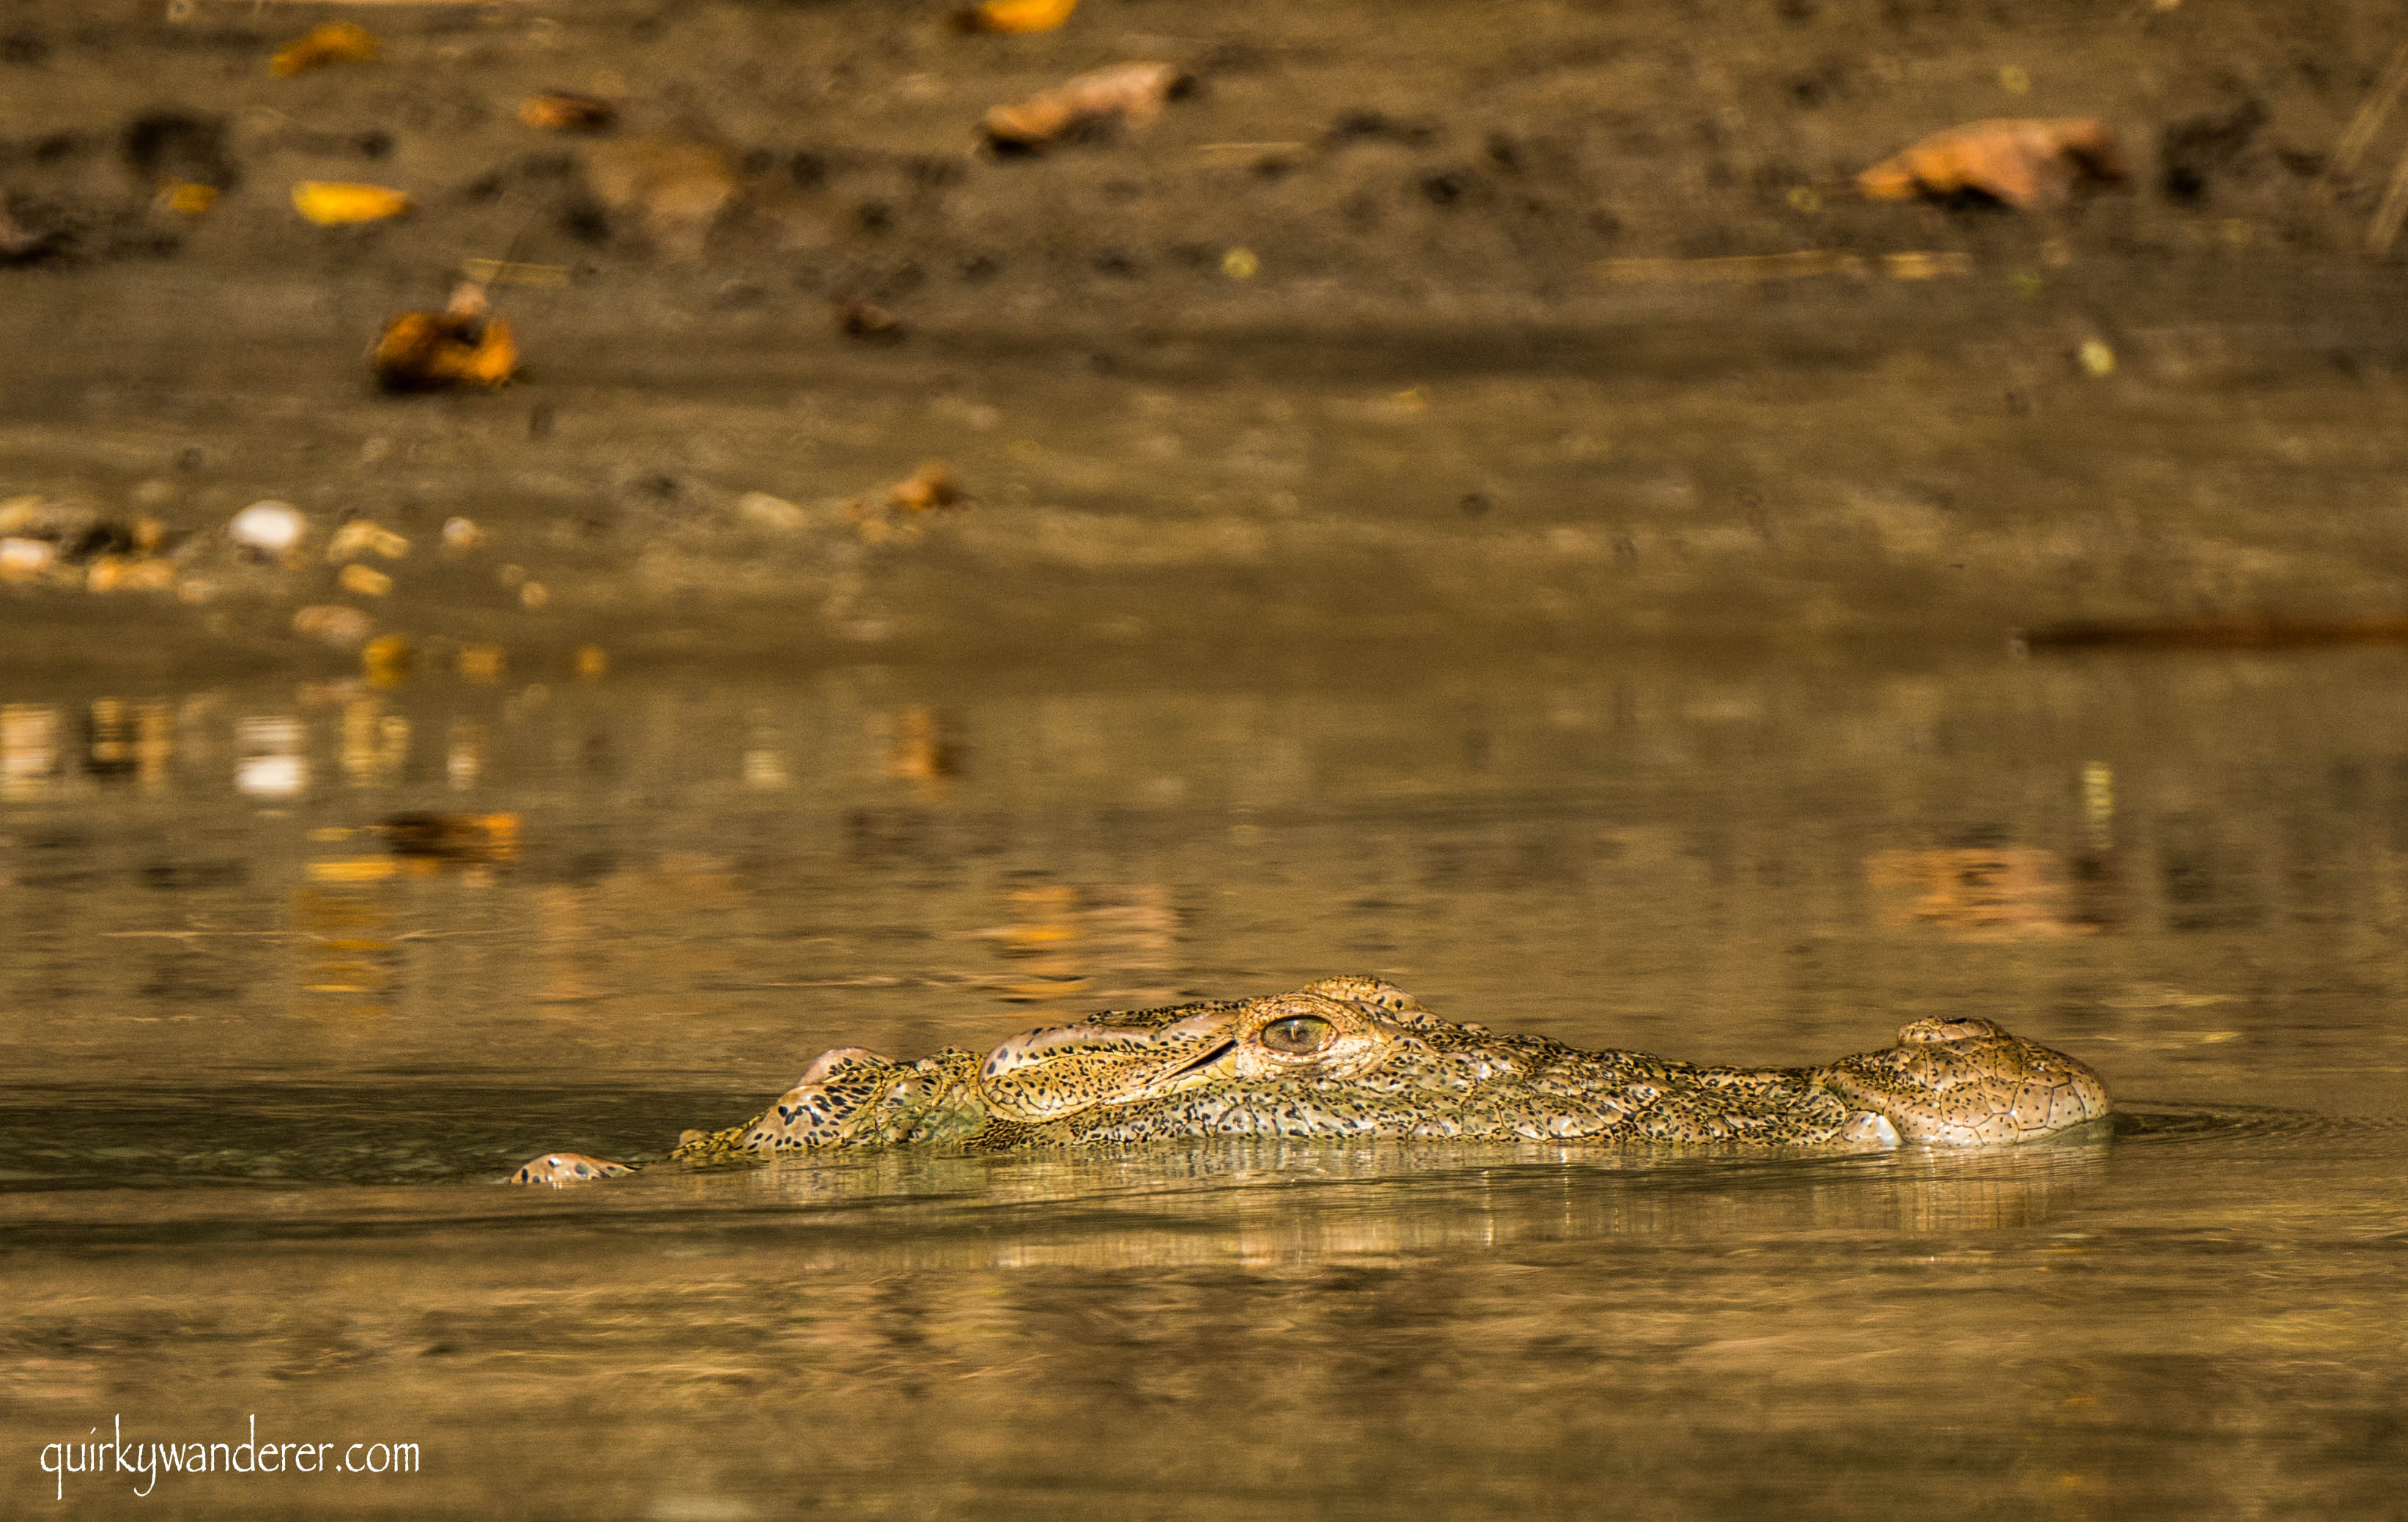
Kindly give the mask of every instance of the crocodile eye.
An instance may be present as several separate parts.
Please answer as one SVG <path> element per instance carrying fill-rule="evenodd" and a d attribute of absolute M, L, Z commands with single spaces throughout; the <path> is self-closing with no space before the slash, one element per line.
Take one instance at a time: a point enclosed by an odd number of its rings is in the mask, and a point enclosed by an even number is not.
<path fill-rule="evenodd" d="M 1313 1015 L 1297 1015 L 1276 1021 L 1263 1028 L 1259 1038 L 1263 1044 L 1275 1052 L 1294 1055 L 1307 1055 L 1321 1050 L 1334 1039 L 1337 1029 L 1331 1022 Z"/>

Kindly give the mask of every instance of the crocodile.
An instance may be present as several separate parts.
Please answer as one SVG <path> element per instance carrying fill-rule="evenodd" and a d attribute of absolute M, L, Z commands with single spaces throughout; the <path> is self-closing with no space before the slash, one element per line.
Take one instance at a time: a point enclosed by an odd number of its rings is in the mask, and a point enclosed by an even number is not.
<path fill-rule="evenodd" d="M 826 1051 L 763 1113 L 722 1130 L 684 1132 L 669 1161 L 700 1166 L 839 1149 L 918 1146 L 980 1154 L 1041 1146 L 1113 1145 L 1206 1136 L 1344 1137 L 1871 1150 L 1912 1145 L 1967 1147 L 2032 1142 L 2107 1115 L 2106 1086 L 2086 1065 L 1975 1016 L 1918 1019 L 1901 1027 L 1896 1045 L 1815 1067 L 1758 1069 L 1698 1065 L 1637 1052 L 1592 1049 L 1440 1019 L 1394 984 L 1350 975 L 1269 997 L 1109 1012 L 1017 1034 L 982 1055 L 953 1047 L 916 1061 L 897 1061 L 854 1046 Z M 552 1152 L 521 1166 L 511 1182 L 559 1186 L 632 1171 L 627 1166 L 588 1155 Z"/>

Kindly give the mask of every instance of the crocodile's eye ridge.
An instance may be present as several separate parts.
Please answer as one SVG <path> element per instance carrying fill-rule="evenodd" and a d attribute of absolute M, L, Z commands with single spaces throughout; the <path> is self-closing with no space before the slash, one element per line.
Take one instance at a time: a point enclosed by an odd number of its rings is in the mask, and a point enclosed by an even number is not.
<path fill-rule="evenodd" d="M 1259 1038 L 1263 1045 L 1275 1052 L 1290 1055 L 1309 1055 L 1326 1046 L 1337 1035 L 1335 1025 L 1326 1020 L 1314 1015 L 1297 1015 L 1275 1021 L 1262 1029 Z"/>

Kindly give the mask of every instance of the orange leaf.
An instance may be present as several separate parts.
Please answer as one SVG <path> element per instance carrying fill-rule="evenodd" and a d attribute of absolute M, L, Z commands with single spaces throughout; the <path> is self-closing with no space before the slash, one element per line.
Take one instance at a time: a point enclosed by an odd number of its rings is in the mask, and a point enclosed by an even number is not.
<path fill-rule="evenodd" d="M 1078 0 L 984 0 L 965 15 L 965 23 L 973 30 L 1017 34 L 1049 31 L 1062 26 L 1077 7 Z"/>
<path fill-rule="evenodd" d="M 306 180 L 294 183 L 292 194 L 293 204 L 302 216 L 322 226 L 377 221 L 397 216 L 412 208 L 411 199 L 403 192 L 371 184 Z"/>
<path fill-rule="evenodd" d="M 2128 173 L 2114 134 L 2101 121 L 2083 119 L 1994 119 L 1970 122 L 1933 134 L 1857 176 L 1858 192 L 1870 200 L 1904 200 L 1919 195 L 1944 197 L 1971 191 L 2024 210 L 2058 204 L 2080 179 L 2118 180 Z"/>
<path fill-rule="evenodd" d="M 371 60 L 379 54 L 379 45 L 375 37 L 364 28 L 351 22 L 330 22 L 322 25 L 276 52 L 270 60 L 270 74 L 286 79 L 324 64 Z"/>

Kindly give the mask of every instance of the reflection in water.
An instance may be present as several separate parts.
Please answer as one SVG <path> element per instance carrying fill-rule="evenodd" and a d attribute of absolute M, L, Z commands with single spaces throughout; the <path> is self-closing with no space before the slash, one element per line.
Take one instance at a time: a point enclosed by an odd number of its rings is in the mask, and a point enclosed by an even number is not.
<path fill-rule="evenodd" d="M 445 771 L 449 786 L 455 791 L 466 791 L 476 786 L 482 773 L 485 735 L 484 726 L 475 720 L 464 717 L 453 720 L 446 750 Z"/>
<path fill-rule="evenodd" d="M 1181 923 L 1165 888 L 1150 883 L 1091 890 L 1062 883 L 1014 883 L 1006 894 L 1012 923 L 975 933 L 995 942 L 997 953 L 1012 965 L 1009 973 L 981 981 L 1009 1002 L 1039 1002 L 1076 998 L 1096 1004 L 1122 1006 L 1166 1003 L 1176 999 L 1176 940 Z"/>
<path fill-rule="evenodd" d="M 2095 934 L 2112 926 L 2113 859 L 2100 854 L 2069 857 L 2054 851 L 2002 846 L 1876 854 L 1865 862 L 1868 880 L 1881 903 L 1882 924 L 1900 926 L 1928 922 L 1962 940 L 2005 940 L 2022 937 Z"/>
<path fill-rule="evenodd" d="M 412 890 L 394 899 L 404 999 L 427 1041 L 493 1041 L 481 1012 L 565 996 L 614 1006 L 610 1041 L 630 1071 L 674 1070 L 749 1095 L 781 1085 L 814 1044 L 989 1044 L 1007 1003 L 1138 1004 L 1285 985 L 1343 968 L 1384 970 L 1453 1012 L 1587 1041 L 1692 1055 L 1802 1062 L 1865 1046 L 1891 1021 L 1971 1000 L 1994 1012 L 2056 1012 L 2060 1038 L 2147 1054 L 2199 1044 L 2176 1005 L 2143 1013 L 2124 996 L 2143 984 L 2260 998 L 2268 973 L 2222 969 L 2166 937 L 2258 937 L 2243 965 L 2358 965 L 2366 987 L 2401 982 L 2389 958 L 2369 958 L 2408 846 L 2408 762 L 2348 696 L 2386 677 L 2331 664 L 2294 689 L 2202 668 L 2173 687 L 2062 667 L 1861 685 L 1678 677 L 1485 679 L 1405 697 L 1131 693 L 896 703 L 891 679 L 697 696 L 611 682 L 531 696 L 432 679 L 393 689 L 313 688 L 296 711 L 271 691 L 10 700 L 0 713 L 0 775 L 19 839 L 49 838 L 54 819 L 87 834 L 75 890 L 18 905 L 109 931 L 271 930 L 292 888 L 406 879 L 423 858 L 466 876 L 511 864 L 525 875 L 485 899 Z M 142 1001 L 104 962 L 41 985 L 40 1018 L 103 1031 Z M 227 1062 L 260 1039 L 239 1019 L 185 1058 Z M 461 952 L 465 929 L 481 945 L 589 949 L 474 962 Z M 249 1018 L 275 1014 L 279 984 L 266 978 L 236 1005 Z M 446 736 L 438 769 L 412 772 L 412 736 Z M 303 849 L 327 829 L 376 846 L 371 854 Z M 0 872 L 62 882 L 55 867 L 0 858 Z M 565 882 L 592 890 L 578 908 L 537 891 Z M 2277 815 L 2264 802 L 2278 774 L 2295 801 Z M 610 959 L 642 974 L 566 976 Z M 867 768 L 844 736 L 879 736 Z M 666 1008 L 709 1012 L 701 1023 L 662 1023 Z M 290 808 L 289 824 L 259 818 L 245 803 Z M 319 765 L 351 785 L 313 793 Z M 537 1045 L 494 1062 L 558 1060 Z M 457 809 L 466 781 L 491 806 Z"/>
<path fill-rule="evenodd" d="M 775 791 L 788 786 L 791 782 L 787 759 L 774 725 L 755 724 L 742 756 L 741 767 L 745 785 L 755 790 Z"/>
<path fill-rule="evenodd" d="M 953 726 L 949 718 L 925 706 L 911 706 L 891 715 L 881 714 L 882 727 L 888 730 L 885 768 L 889 777 L 919 783 L 930 796 L 942 797 L 946 782 L 959 773 L 961 767 L 961 747 L 952 734 Z"/>
<path fill-rule="evenodd" d="M 398 948 L 393 937 L 393 910 L 384 886 L 378 883 L 312 883 L 293 891 L 291 922 L 300 938 L 295 976 L 301 992 L 313 996 L 348 996 L 334 1007 L 315 999 L 302 1009 L 359 1014 L 391 1012 L 387 1001 L 398 969 Z"/>
<path fill-rule="evenodd" d="M 2398 1117 L 2408 1058 L 2408 744 L 2390 717 L 2401 658 L 2377 653 L 2285 663 L 1995 666 L 1912 673 L 1527 665 L 1331 689 L 1016 691 L 877 669 L 721 689 L 606 679 L 542 696 L 424 671 L 397 685 L 0 693 L 0 1001 L 13 1079 L 0 1098 L 0 1410 L 22 1428 L 231 1423 L 276 1405 L 330 1431 L 394 1427 L 439 1457 L 395 1505 L 445 1515 L 1165 1516 L 1674 1515 L 2377 1515 L 2397 1495 L 2398 1350 L 2366 1330 L 2408 1323 L 2398 1264 L 2408 1147 L 2397 1127 L 2167 1126 L 2001 1154 L 1785 1157 L 1251 1143 L 978 1159 L 885 1156 L 704 1174 L 659 1171 L 542 1199 L 487 1183 L 542 1146 L 656 1157 L 681 1129 L 750 1114 L 824 1047 L 974 1048 L 1091 1006 L 1265 991 L 1345 969 L 1390 974 L 1446 1014 L 1581 1041 L 1759 1063 L 1813 1061 L 1878 1043 L 1908 1017 L 1976 1009 L 2092 1060 L 2124 1097 Z M 255 1506 L 261 1494 L 185 1484 L 170 1511 Z"/>
<path fill-rule="evenodd" d="M 237 753 L 235 785 L 245 796 L 268 800 L 285 800 L 298 796 L 309 786 L 310 762 L 303 751 L 305 733 L 301 721 L 289 715 L 248 715 L 236 720 L 236 741 Z"/>
<path fill-rule="evenodd" d="M 351 787 L 363 790 L 394 786 L 408 759 L 411 729 L 408 718 L 384 711 L 383 700 L 373 696 L 351 697 L 342 705 L 340 765 Z"/>
<path fill-rule="evenodd" d="M 533 997 L 539 1003 L 549 1005 L 585 1003 L 601 997 L 607 985 L 598 978 L 596 961 L 600 949 L 592 913 L 594 888 L 580 883 L 545 883 L 537 890 L 537 940 L 540 969 Z"/>
<path fill-rule="evenodd" d="M 388 815 L 376 826 L 395 856 L 437 864 L 507 864 L 518 859 L 522 821 L 517 811 L 476 812 L 445 811 L 403 812 Z"/>
<path fill-rule="evenodd" d="M 2094 852 L 2102 853 L 2112 850 L 2114 843 L 2114 788 L 2113 766 L 2105 762 L 2092 761 L 2084 763 L 2081 775 L 2082 801 L 2087 845 Z"/>
<path fill-rule="evenodd" d="M 133 717 L 127 704 L 118 698 L 99 698 L 88 705 L 85 726 L 83 766 L 87 774 L 100 780 L 128 778 L 137 769 Z"/>
<path fill-rule="evenodd" d="M 59 772 L 58 740 L 59 714 L 54 706 L 11 702 L 0 707 L 0 797 L 23 798 L 38 796 Z"/>
<path fill-rule="evenodd" d="M 1443 1147 L 1293 1141 L 1211 1141 L 1138 1149 L 952 1158 L 889 1155 L 665 1180 L 663 1186 L 694 1199 L 729 1197 L 809 1210 L 828 1258 L 856 1260 L 892 1251 L 914 1266 L 1137 1268 L 1233 1260 L 1259 1266 L 1555 1241 L 1784 1236 L 1821 1231 L 1956 1233 L 2042 1225 L 2101 1181 L 2112 1142 L 2097 1129 L 2028 1147 L 1967 1155 L 1921 1151 L 1856 1156 L 1620 1152 L 1547 1145 Z M 1018 1228 L 999 1242 L 991 1227 L 998 1212 L 1011 1215 Z"/>

